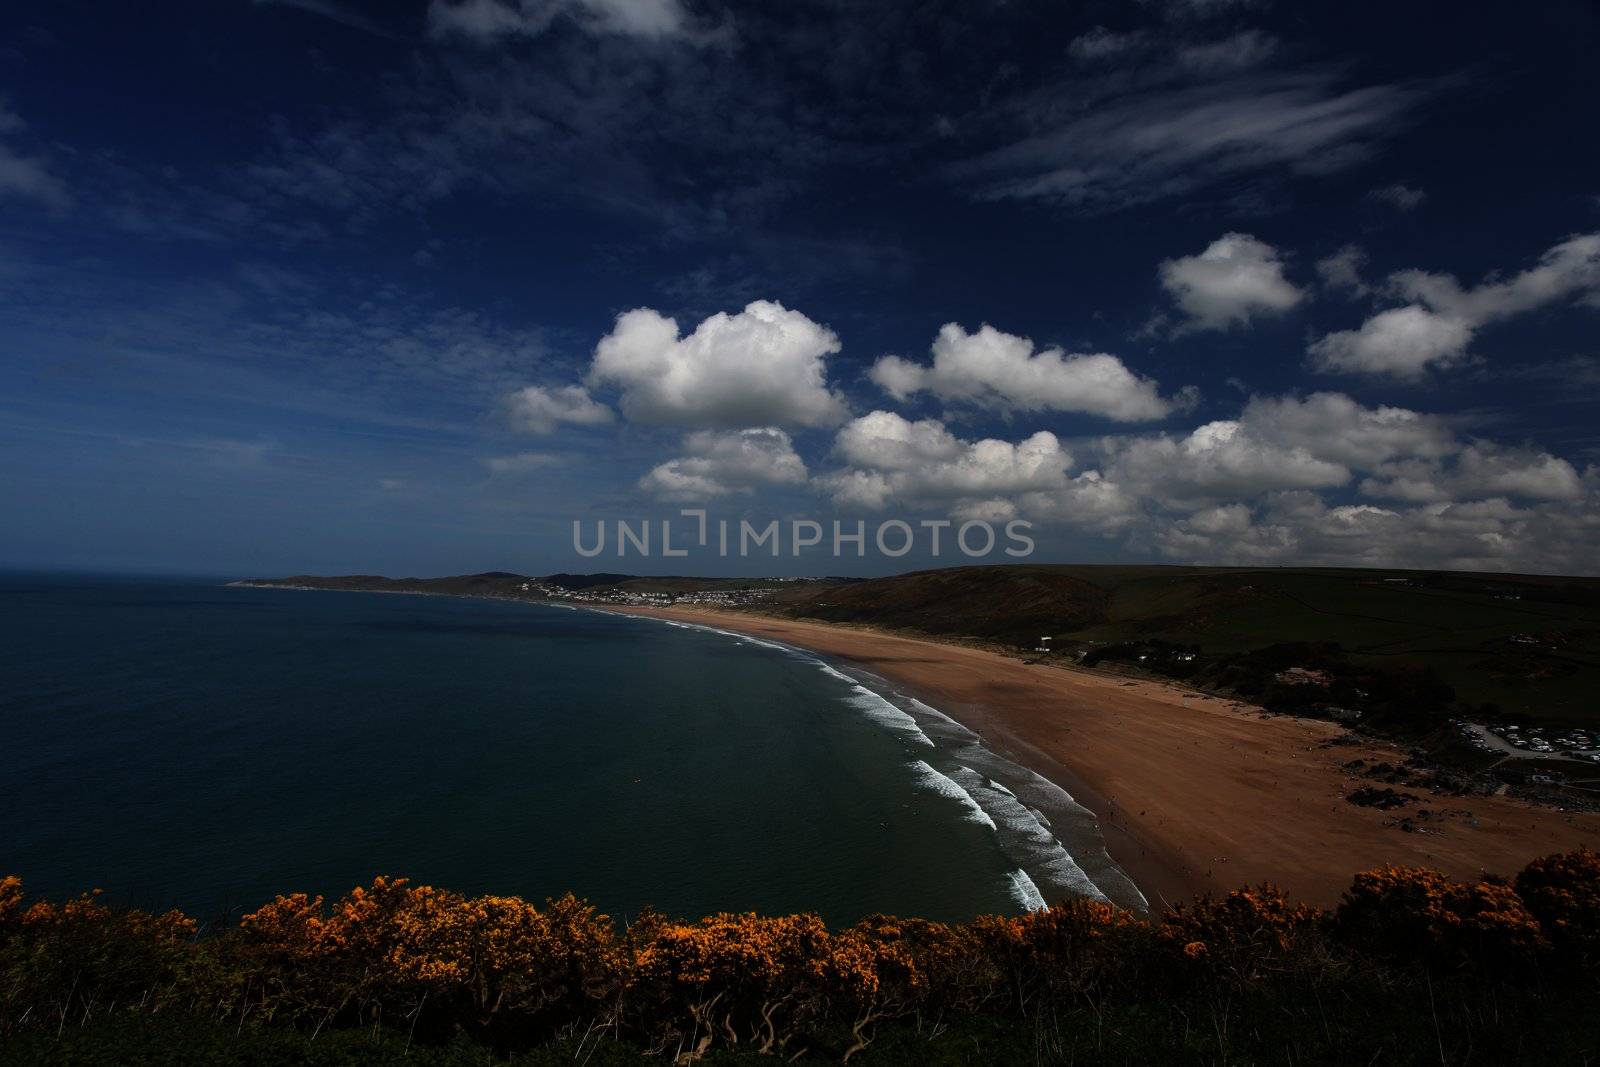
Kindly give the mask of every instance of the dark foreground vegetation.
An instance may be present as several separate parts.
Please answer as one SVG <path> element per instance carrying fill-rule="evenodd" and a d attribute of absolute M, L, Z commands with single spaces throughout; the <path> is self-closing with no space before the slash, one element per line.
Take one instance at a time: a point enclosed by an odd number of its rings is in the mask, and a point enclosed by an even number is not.
<path fill-rule="evenodd" d="M 254 1063 L 582 1064 L 773 1062 L 769 1057 L 874 1063 L 1585 1063 L 1600 1056 L 1600 856 L 1583 850 L 1534 862 L 1511 881 L 1452 882 L 1429 870 L 1386 867 L 1358 875 L 1334 912 L 1293 904 L 1271 885 L 1203 899 L 1150 919 L 1085 900 L 1016 918 L 991 917 L 960 925 L 880 916 L 831 932 L 815 916 L 720 915 L 685 923 L 649 913 L 621 928 L 570 896 L 537 907 L 515 897 L 472 897 L 384 878 L 331 904 L 301 895 L 279 897 L 225 931 L 200 931 L 190 918 L 106 907 L 93 895 L 64 903 L 25 901 L 18 879 L 0 880 L 0 1061 L 132 1064 L 219 1062 Z"/>

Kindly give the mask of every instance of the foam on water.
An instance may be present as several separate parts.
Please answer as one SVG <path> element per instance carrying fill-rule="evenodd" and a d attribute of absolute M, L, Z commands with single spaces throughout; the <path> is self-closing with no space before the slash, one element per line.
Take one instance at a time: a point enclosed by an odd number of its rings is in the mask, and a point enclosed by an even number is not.
<path fill-rule="evenodd" d="M 961 803 L 965 820 L 993 829 L 1004 852 L 1022 866 L 1011 876 L 1013 897 L 1030 910 L 1047 905 L 1036 878 L 1044 880 L 1052 892 L 1109 900 L 1101 883 L 1113 887 L 1119 902 L 1147 908 L 1147 899 L 1097 844 L 1089 852 L 1096 874 L 1091 876 L 1063 843 L 1046 809 L 1065 821 L 1067 837 L 1098 840 L 1098 820 L 1060 785 L 987 749 L 982 736 L 932 706 L 900 692 L 895 702 L 806 650 L 707 625 L 655 619 L 678 628 L 708 632 L 800 659 L 851 687 L 844 701 L 877 725 L 914 744 L 932 749 L 954 760 L 947 774 L 921 758 L 909 764 L 920 786 Z M 1003 775 L 1011 784 L 1002 783 L 996 776 Z"/>
<path fill-rule="evenodd" d="M 878 694 L 860 685 L 852 683 L 852 693 L 845 701 L 862 712 L 875 723 L 913 743 L 932 748 L 935 744 L 922 730 L 914 718 Z"/>
<path fill-rule="evenodd" d="M 965 789 L 954 780 L 934 768 L 925 761 L 917 760 L 910 764 L 917 777 L 918 783 L 933 792 L 959 802 L 965 810 L 964 817 L 969 821 L 997 829 L 994 819 Z"/>
<path fill-rule="evenodd" d="M 1086 874 L 1036 811 L 1023 804 L 1009 789 L 966 766 L 958 766 L 950 772 L 950 779 L 987 812 L 996 825 L 1004 846 L 1029 869 L 1043 873 L 1052 886 L 1099 900 L 1107 900 L 1105 894 Z"/>
<path fill-rule="evenodd" d="M 1021 907 L 1028 912 L 1045 910 L 1048 906 L 1041 892 L 1025 870 L 1018 868 L 1009 875 L 1011 892 Z"/>

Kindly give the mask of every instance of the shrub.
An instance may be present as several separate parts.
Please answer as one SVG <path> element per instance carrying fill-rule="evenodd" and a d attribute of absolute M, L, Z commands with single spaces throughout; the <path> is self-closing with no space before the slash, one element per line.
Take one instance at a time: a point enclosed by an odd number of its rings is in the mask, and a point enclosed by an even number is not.
<path fill-rule="evenodd" d="M 1512 967 L 1532 963 L 1548 946 L 1539 923 L 1509 884 L 1487 880 L 1471 883 L 1453 882 L 1437 870 L 1387 866 L 1357 874 L 1336 912 L 1335 926 L 1344 942 L 1365 952 L 1447 966 Z"/>
<path fill-rule="evenodd" d="M 685 923 L 648 912 L 619 935 L 608 918 L 570 895 L 538 905 L 510 896 L 475 897 L 383 877 L 332 902 L 302 894 L 281 896 L 243 918 L 237 929 L 201 939 L 189 918 L 108 907 L 93 893 L 62 903 L 28 902 L 17 878 L 0 879 L 0 1038 L 48 1044 L 47 1034 L 128 1017 L 178 1019 L 240 1032 L 297 1031 L 304 1038 L 359 1027 L 438 1047 L 453 1040 L 503 1054 L 541 1049 L 565 1063 L 607 1037 L 679 1062 L 750 1053 L 855 1056 L 881 1032 L 935 1036 L 977 1018 L 980 1029 L 1027 1035 L 1043 1053 L 1137 1060 L 1134 1049 L 1192 1048 L 1191 1008 L 1210 1021 L 1217 1059 L 1232 1060 L 1228 1035 L 1245 1012 L 1256 1051 L 1276 1056 L 1273 1033 L 1312 1035 L 1339 1051 L 1321 1005 L 1363 996 L 1401 1020 L 1434 1016 L 1434 977 L 1452 983 L 1458 999 L 1436 1005 L 1492 1042 L 1501 998 L 1522 998 L 1527 1019 L 1537 1020 L 1543 984 L 1524 982 L 1528 967 L 1552 956 L 1576 970 L 1558 988 L 1573 999 L 1592 994 L 1600 927 L 1600 856 L 1582 850 L 1530 863 L 1513 885 L 1492 879 L 1460 884 L 1428 869 L 1384 867 L 1357 875 L 1335 914 L 1292 902 L 1272 884 L 1197 900 L 1150 920 L 1102 902 L 1077 899 L 1026 915 L 952 923 L 878 915 L 832 933 L 816 915 L 723 914 Z M 1162 1011 L 1166 1033 L 1119 1045 L 1135 1027 Z M 1092 1035 L 1062 1028 L 1072 1018 L 1093 1020 Z"/>
<path fill-rule="evenodd" d="M 1067 901 L 1015 918 L 985 917 L 975 923 L 987 950 L 1007 982 L 1013 1001 L 1026 1014 L 1040 999 L 1071 998 L 1096 999 L 1114 990 L 1131 988 L 1136 982 L 1142 951 L 1147 945 L 1151 927 L 1142 919 L 1105 902 L 1080 899 Z"/>
<path fill-rule="evenodd" d="M 1516 878 L 1515 887 L 1527 909 L 1539 920 L 1561 963 L 1582 969 L 1600 969 L 1600 855 L 1586 847 L 1572 852 L 1554 855 L 1533 861 Z"/>
<path fill-rule="evenodd" d="M 1253 889 L 1239 889 L 1220 899 L 1207 896 L 1169 910 L 1158 927 L 1157 938 L 1170 958 L 1170 972 L 1200 981 L 1221 979 L 1239 991 L 1262 979 L 1280 976 L 1310 957 L 1320 955 L 1322 927 L 1327 915 L 1319 908 L 1291 903 L 1277 885 L 1265 883 Z"/>
<path fill-rule="evenodd" d="M 690 1058 L 698 1058 L 718 1039 L 734 1046 L 745 1040 L 761 1052 L 784 1051 L 820 1010 L 829 954 L 829 933 L 819 917 L 807 914 L 770 919 L 751 914 L 721 914 L 693 924 L 663 923 L 637 952 L 632 969 L 634 1005 L 664 1048 L 674 1040 L 688 1047 Z M 851 968 L 853 978 L 862 983 L 875 982 L 875 975 Z"/>
<path fill-rule="evenodd" d="M 133 1002 L 156 1011 L 183 998 L 183 991 L 209 987 L 205 957 L 192 946 L 197 924 L 177 911 L 159 915 L 128 909 L 114 909 L 103 904 L 98 890 L 60 904 L 41 901 L 24 906 L 21 881 L 7 876 L 0 884 L 0 1034 L 6 1033 L 33 1017 L 62 1023 L 71 1018 L 86 1018 Z"/>

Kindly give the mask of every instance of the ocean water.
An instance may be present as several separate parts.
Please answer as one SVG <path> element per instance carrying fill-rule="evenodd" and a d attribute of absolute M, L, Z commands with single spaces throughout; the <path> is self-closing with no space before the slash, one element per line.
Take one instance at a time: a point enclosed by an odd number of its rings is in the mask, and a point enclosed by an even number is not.
<path fill-rule="evenodd" d="M 28 892 L 59 896 L 101 886 L 111 899 L 222 920 L 284 891 L 338 894 L 383 873 L 461 890 L 541 897 L 572 891 L 619 917 L 649 906 L 687 917 L 723 910 L 816 911 L 835 924 L 880 911 L 951 919 L 1018 911 L 1075 893 L 1138 903 L 1137 893 L 1099 848 L 1092 817 L 1053 785 L 986 752 L 972 733 L 892 687 L 787 647 L 700 628 L 559 607 L 419 596 L 229 588 L 217 581 L 15 575 L 0 577 L 0 871 L 21 874 Z"/>

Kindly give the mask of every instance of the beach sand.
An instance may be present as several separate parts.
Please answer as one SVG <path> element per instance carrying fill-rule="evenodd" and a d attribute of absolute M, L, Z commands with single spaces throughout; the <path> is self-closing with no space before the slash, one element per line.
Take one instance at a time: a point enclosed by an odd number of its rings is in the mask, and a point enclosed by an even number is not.
<path fill-rule="evenodd" d="M 1297 899 L 1332 906 L 1357 871 L 1388 863 L 1434 867 L 1460 879 L 1488 872 L 1511 875 L 1535 857 L 1580 846 L 1600 847 L 1600 816 L 1567 814 L 1506 797 L 1439 797 L 1420 792 L 1421 801 L 1397 813 L 1348 804 L 1341 795 L 1367 782 L 1340 768 L 1351 759 L 1402 763 L 1405 751 L 1382 743 L 1329 744 L 1345 732 L 1333 723 L 1265 715 L 1260 709 L 1164 684 L 1045 664 L 1032 665 L 998 652 L 872 630 L 711 609 L 624 609 L 771 638 L 845 661 L 895 682 L 984 737 L 989 747 L 1062 786 L 1098 816 L 1110 853 L 1155 906 L 1264 881 L 1276 882 Z M 1421 821 L 1427 832 L 1404 832 L 1397 817 L 1419 810 L 1471 812 Z"/>

